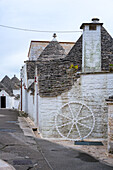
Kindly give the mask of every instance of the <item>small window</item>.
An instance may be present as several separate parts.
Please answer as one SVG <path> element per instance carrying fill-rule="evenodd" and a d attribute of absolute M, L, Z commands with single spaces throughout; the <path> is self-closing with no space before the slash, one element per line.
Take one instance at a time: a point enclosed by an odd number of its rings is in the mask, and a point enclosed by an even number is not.
<path fill-rule="evenodd" d="M 89 30 L 96 30 L 96 25 L 90 25 L 89 28 Z"/>

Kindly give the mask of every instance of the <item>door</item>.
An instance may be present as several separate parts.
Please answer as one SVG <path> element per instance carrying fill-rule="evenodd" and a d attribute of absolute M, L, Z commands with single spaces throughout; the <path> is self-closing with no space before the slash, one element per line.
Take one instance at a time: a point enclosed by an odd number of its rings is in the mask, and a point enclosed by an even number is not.
<path fill-rule="evenodd" d="M 6 108 L 6 96 L 1 96 L 1 108 Z"/>

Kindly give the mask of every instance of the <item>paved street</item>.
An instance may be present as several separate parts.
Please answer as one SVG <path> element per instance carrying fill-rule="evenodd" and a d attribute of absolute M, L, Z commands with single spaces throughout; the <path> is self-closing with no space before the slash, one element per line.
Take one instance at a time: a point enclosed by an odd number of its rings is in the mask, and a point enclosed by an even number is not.
<path fill-rule="evenodd" d="M 57 170 L 113 170 L 113 167 L 111 167 L 100 162 L 94 158 L 84 153 L 71 149 L 64 147 L 61 145 L 53 143 L 49 141 L 37 138 L 34 137 L 29 135 L 31 133 L 28 133 L 28 136 L 25 136 L 22 129 L 20 128 L 18 118 L 18 112 L 13 110 L 0 110 L 0 159 L 4 160 L 13 166 L 15 169 L 20 170 L 52 170 L 50 169 Z M 22 120 L 24 129 L 25 127 L 29 128 L 27 124 L 23 118 L 21 118 L 21 122 Z"/>

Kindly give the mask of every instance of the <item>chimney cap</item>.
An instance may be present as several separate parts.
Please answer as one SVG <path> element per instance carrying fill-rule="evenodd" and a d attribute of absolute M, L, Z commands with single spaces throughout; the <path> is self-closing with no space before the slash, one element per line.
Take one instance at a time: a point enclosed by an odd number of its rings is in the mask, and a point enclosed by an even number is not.
<path fill-rule="evenodd" d="M 99 19 L 97 18 L 92 18 L 92 21 L 95 22 L 99 22 Z"/>
<path fill-rule="evenodd" d="M 92 18 L 92 21 L 96 21 L 94 20 L 99 21 L 99 19 L 97 18 Z"/>
<path fill-rule="evenodd" d="M 84 29 L 84 26 L 89 25 L 95 25 L 93 24 L 97 25 L 101 25 L 102 27 L 103 23 L 100 23 L 98 18 L 92 18 L 92 21 L 94 22 L 88 23 L 83 23 L 80 27 L 80 29 Z"/>

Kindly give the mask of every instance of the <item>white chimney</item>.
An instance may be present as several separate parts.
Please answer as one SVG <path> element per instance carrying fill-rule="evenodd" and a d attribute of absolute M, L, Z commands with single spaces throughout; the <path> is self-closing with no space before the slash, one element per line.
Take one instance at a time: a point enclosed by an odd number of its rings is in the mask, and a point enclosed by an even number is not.
<path fill-rule="evenodd" d="M 80 28 L 83 29 L 83 33 L 82 46 L 82 72 L 100 72 L 101 70 L 101 29 L 102 23 L 99 23 L 99 19 L 97 18 L 93 18 L 91 23 L 83 23 Z"/>

